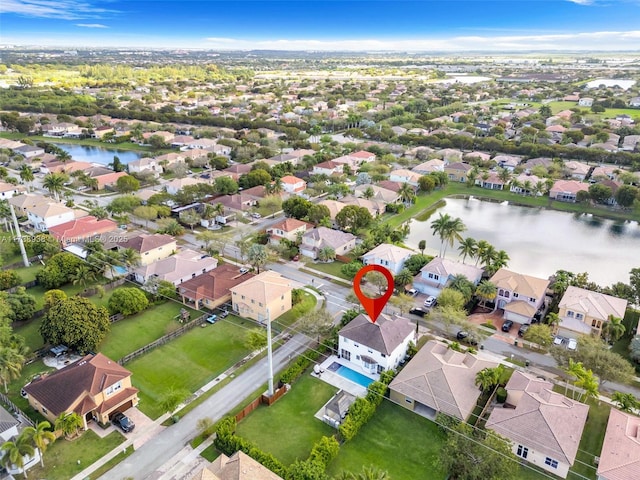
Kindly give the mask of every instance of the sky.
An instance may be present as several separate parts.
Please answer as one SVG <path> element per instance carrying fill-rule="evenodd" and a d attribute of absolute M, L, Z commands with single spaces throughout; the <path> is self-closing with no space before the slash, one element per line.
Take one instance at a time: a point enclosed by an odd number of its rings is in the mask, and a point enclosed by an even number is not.
<path fill-rule="evenodd" d="M 557 50 L 640 50 L 640 0 L 360 0 L 352 1 L 330 0 L 247 1 L 189 0 L 0 0 L 0 44 L 75 47 L 127 47 L 232 50 L 390 51 L 443 51 L 447 52 Z"/>

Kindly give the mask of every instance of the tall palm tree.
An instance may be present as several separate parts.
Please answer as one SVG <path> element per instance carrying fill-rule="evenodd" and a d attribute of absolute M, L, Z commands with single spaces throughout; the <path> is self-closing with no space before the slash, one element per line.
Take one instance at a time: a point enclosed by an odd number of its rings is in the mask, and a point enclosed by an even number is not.
<path fill-rule="evenodd" d="M 63 163 L 65 163 L 73 158 L 71 156 L 67 151 L 61 149 L 60 148 L 56 154 L 57 159 Z"/>
<path fill-rule="evenodd" d="M 506 268 L 510 259 L 509 255 L 503 250 L 498 251 L 492 250 L 494 251 L 490 251 L 491 256 L 489 268 L 488 270 L 491 275 L 501 268 Z"/>
<path fill-rule="evenodd" d="M 9 204 L 7 200 L 0 200 L 0 217 L 2 220 L 6 231 L 11 231 L 11 224 L 9 220 L 11 217 L 11 212 Z"/>
<path fill-rule="evenodd" d="M 605 333 L 608 342 L 612 340 L 616 341 L 623 336 L 626 330 L 625 326 L 622 322 L 622 318 L 614 317 L 613 315 L 609 315 L 608 320 L 604 325 L 603 330 Z"/>
<path fill-rule="evenodd" d="M 632 413 L 634 409 L 640 408 L 640 403 L 635 397 L 632 393 L 614 392 L 611 398 L 613 402 L 617 404 L 619 409 L 624 412 Z"/>
<path fill-rule="evenodd" d="M 33 181 L 35 177 L 31 168 L 28 164 L 23 164 L 20 170 L 20 179 L 28 184 Z"/>
<path fill-rule="evenodd" d="M 462 237 L 461 233 L 466 230 L 466 227 L 460 218 L 455 218 L 450 221 L 447 225 L 445 229 L 445 247 L 443 253 L 443 258 L 446 253 L 446 247 L 448 243 L 452 248 L 455 241 L 462 242 Z"/>
<path fill-rule="evenodd" d="M 491 282 L 487 280 L 484 280 L 477 286 L 475 294 L 483 300 L 483 306 L 486 306 L 486 302 L 490 301 L 495 299 L 497 295 L 497 289 L 496 285 Z"/>
<path fill-rule="evenodd" d="M 483 392 L 490 390 L 495 384 L 495 376 L 491 368 L 485 368 L 477 372 L 475 379 L 475 385 L 479 386 Z"/>
<path fill-rule="evenodd" d="M 475 266 L 477 266 L 479 262 L 484 255 L 486 250 L 491 246 L 486 240 L 481 240 L 477 242 L 475 255 L 476 261 Z"/>
<path fill-rule="evenodd" d="M 36 424 L 35 427 L 26 427 L 22 432 L 23 435 L 28 438 L 31 442 L 40 452 L 40 462 L 42 467 L 44 467 L 43 455 L 49 444 L 56 440 L 54 432 L 50 431 L 51 425 L 48 421 L 43 421 Z"/>
<path fill-rule="evenodd" d="M 1 460 L 3 466 L 8 469 L 12 467 L 12 466 L 21 471 L 27 479 L 27 472 L 23 469 L 25 462 L 25 457 L 32 457 L 35 453 L 35 448 L 27 437 L 26 435 L 20 434 L 12 441 L 5 442 L 0 448 L 5 453 Z"/>
<path fill-rule="evenodd" d="M 415 192 L 413 187 L 407 183 L 404 183 L 398 191 L 398 194 L 402 200 L 406 204 L 411 204 L 415 198 Z"/>
<path fill-rule="evenodd" d="M 139 253 L 135 250 L 131 248 L 125 248 L 119 252 L 121 260 L 127 268 L 132 268 L 130 267 L 139 266 L 141 258 Z"/>
<path fill-rule="evenodd" d="M 560 322 L 560 318 L 558 314 L 559 313 L 551 312 L 547 315 L 546 320 L 547 324 L 551 326 L 551 327 L 555 332 L 555 329 Z"/>
<path fill-rule="evenodd" d="M 483 251 L 480 257 L 480 259 L 484 268 L 489 269 L 491 266 L 493 260 L 497 253 L 493 245 L 489 244 Z"/>
<path fill-rule="evenodd" d="M 581 362 L 574 362 L 572 358 L 569 358 L 569 364 L 565 371 L 569 376 L 573 377 L 576 381 L 584 374 L 585 370 Z M 566 396 L 568 385 L 568 380 L 565 384 L 565 396 Z"/>
<path fill-rule="evenodd" d="M 450 223 L 452 221 L 452 217 L 448 214 L 444 214 L 440 213 L 438 218 L 431 222 L 431 229 L 433 230 L 433 234 L 439 236 L 441 241 L 441 245 L 439 253 L 439 256 L 442 256 L 442 249 L 443 249 L 446 232 L 447 227 Z"/>
<path fill-rule="evenodd" d="M 584 392 L 580 394 L 580 401 L 582 401 L 583 397 L 590 398 L 597 398 L 599 393 L 598 390 L 598 382 L 593 373 L 591 369 L 587 370 L 585 369 L 582 374 L 575 383 L 575 387 L 582 388 Z"/>
<path fill-rule="evenodd" d="M 464 264 L 467 256 L 473 259 L 477 252 L 477 243 L 475 239 L 471 237 L 467 237 L 461 241 L 458 250 L 462 254 L 463 258 L 463 262 Z"/>
<path fill-rule="evenodd" d="M 21 373 L 24 362 L 24 355 L 14 348 L 10 346 L 2 346 L 0 349 L 0 379 L 4 382 L 5 393 L 8 393 L 8 382 L 15 379 L 19 378 Z"/>
<path fill-rule="evenodd" d="M 56 173 L 50 173 L 45 176 L 43 182 L 43 187 L 49 191 L 54 197 L 56 201 L 60 201 L 60 194 L 64 188 L 64 184 L 67 180 L 67 177 L 65 175 Z"/>
<path fill-rule="evenodd" d="M 93 269 L 88 266 L 84 264 L 80 264 L 76 269 L 71 275 L 70 278 L 73 285 L 81 285 L 84 289 L 89 284 L 96 281 L 96 275 Z"/>

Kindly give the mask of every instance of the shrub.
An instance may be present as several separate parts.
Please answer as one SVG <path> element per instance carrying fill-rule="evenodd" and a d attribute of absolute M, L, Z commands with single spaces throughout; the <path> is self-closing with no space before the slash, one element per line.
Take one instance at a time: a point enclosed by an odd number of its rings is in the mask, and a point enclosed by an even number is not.
<path fill-rule="evenodd" d="M 454 429 L 462 422 L 458 418 L 451 416 L 441 412 L 438 412 L 435 419 L 435 422 L 443 433 L 448 434 L 450 429 Z"/>
<path fill-rule="evenodd" d="M 288 367 L 280 376 L 280 382 L 284 384 L 291 384 L 295 382 L 313 362 L 319 358 L 319 353 L 312 350 L 307 350 L 306 352 L 295 360 L 293 364 Z"/>
<path fill-rule="evenodd" d="M 126 316 L 135 314 L 147 308 L 149 304 L 147 297 L 143 291 L 134 287 L 126 287 L 122 288 L 119 288 L 114 291 L 108 303 L 108 308 L 111 314 L 121 313 Z"/>
<path fill-rule="evenodd" d="M 314 444 L 309 457 L 309 461 L 319 463 L 325 467 L 338 455 L 340 446 L 335 437 L 329 437 L 323 436 L 319 441 Z"/>
<path fill-rule="evenodd" d="M 362 426 L 366 424 L 375 412 L 376 406 L 364 398 L 357 398 L 355 402 L 350 406 L 349 412 L 344 421 L 339 428 L 340 435 L 344 442 L 347 442 L 354 438 Z"/>
<path fill-rule="evenodd" d="M 496 395 L 496 401 L 499 403 L 504 403 L 506 400 L 507 396 L 507 392 L 505 388 L 501 387 L 500 386 L 497 390 Z"/>
<path fill-rule="evenodd" d="M 22 282 L 21 278 L 18 273 L 14 270 L 4 270 L 0 272 L 0 290 L 8 289 L 21 284 Z"/>
<path fill-rule="evenodd" d="M 497 330 L 497 329 L 494 324 L 490 321 L 488 321 L 482 324 L 482 325 L 493 330 Z"/>

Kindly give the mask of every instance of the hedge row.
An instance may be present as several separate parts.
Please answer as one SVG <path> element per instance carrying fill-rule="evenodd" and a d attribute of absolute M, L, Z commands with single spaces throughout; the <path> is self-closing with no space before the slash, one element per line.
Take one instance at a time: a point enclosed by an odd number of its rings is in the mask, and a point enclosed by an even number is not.
<path fill-rule="evenodd" d="M 287 369 L 283 371 L 280 377 L 280 382 L 284 384 L 292 384 L 318 359 L 320 355 L 317 351 L 312 350 L 308 350 L 298 357 L 294 363 L 290 365 Z"/>

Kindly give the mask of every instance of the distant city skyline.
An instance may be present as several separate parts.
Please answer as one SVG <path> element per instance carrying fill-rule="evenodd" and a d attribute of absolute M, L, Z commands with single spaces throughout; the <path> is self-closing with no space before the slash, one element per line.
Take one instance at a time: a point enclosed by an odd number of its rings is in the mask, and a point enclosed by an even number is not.
<path fill-rule="evenodd" d="M 370 51 L 438 51 L 449 52 L 547 50 L 551 51 L 640 50 L 640 0 L 500 0 L 496 1 L 440 0 L 405 1 L 375 0 L 346 1 L 334 0 L 317 1 L 307 0 L 271 1 L 165 0 L 99 1 L 91 0 L 1 0 L 0 5 L 0 44 L 76 47 L 122 47 L 235 50 Z"/>

